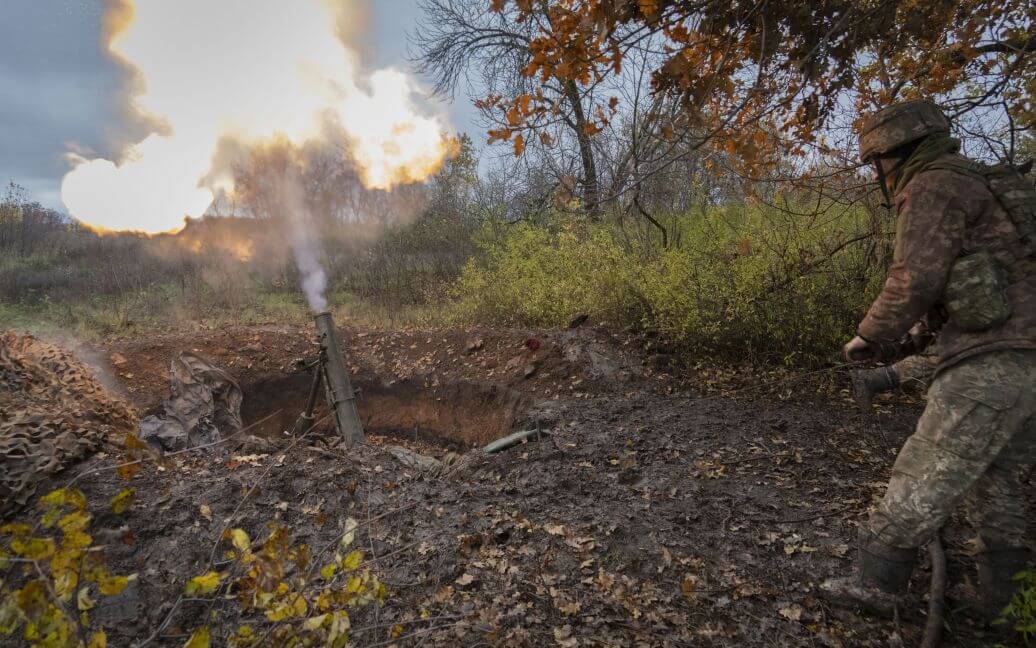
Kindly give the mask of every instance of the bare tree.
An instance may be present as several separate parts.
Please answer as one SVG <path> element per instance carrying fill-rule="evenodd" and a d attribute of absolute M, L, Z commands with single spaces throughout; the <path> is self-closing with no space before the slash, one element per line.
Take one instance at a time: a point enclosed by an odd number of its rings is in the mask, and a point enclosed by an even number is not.
<path fill-rule="evenodd" d="M 569 153 L 567 141 L 575 141 L 574 151 L 579 162 L 579 184 L 584 208 L 596 219 L 601 213 L 599 174 L 593 140 L 596 129 L 593 117 L 589 114 L 597 84 L 571 80 L 542 82 L 522 74 L 531 61 L 529 45 L 534 35 L 542 30 L 549 20 L 547 13 L 534 14 L 531 19 L 518 20 L 518 11 L 509 8 L 499 12 L 489 12 L 487 0 L 420 0 L 423 17 L 410 37 L 413 59 L 421 71 L 433 79 L 438 93 L 452 97 L 463 82 L 467 94 L 480 110 L 484 127 L 491 133 L 502 132 L 514 117 L 506 107 L 494 101 L 494 97 L 532 95 L 545 100 L 552 106 L 528 122 L 535 137 L 519 136 L 513 139 L 506 133 L 518 153 L 550 150 L 550 155 L 531 157 L 554 168 L 556 185 L 560 185 L 567 174 L 564 156 Z"/>

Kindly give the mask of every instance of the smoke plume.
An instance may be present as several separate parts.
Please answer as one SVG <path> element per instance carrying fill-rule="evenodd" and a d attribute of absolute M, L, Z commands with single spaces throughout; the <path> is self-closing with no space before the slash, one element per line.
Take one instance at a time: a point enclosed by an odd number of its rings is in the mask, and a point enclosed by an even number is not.
<path fill-rule="evenodd" d="M 69 154 L 74 166 L 62 183 L 62 198 L 72 216 L 98 231 L 168 232 L 183 229 L 185 216 L 201 217 L 219 193 L 234 191 L 232 175 L 213 165 L 222 142 L 234 141 L 247 148 L 280 136 L 297 146 L 334 137 L 347 149 L 366 188 L 389 189 L 399 184 L 420 181 L 437 171 L 451 150 L 441 122 L 416 108 L 417 85 L 404 73 L 390 69 L 366 73 L 348 39 L 357 33 L 362 0 L 108 0 L 108 26 L 105 45 L 114 58 L 136 72 L 130 110 L 153 127 L 153 132 L 117 160 L 91 159 Z"/>

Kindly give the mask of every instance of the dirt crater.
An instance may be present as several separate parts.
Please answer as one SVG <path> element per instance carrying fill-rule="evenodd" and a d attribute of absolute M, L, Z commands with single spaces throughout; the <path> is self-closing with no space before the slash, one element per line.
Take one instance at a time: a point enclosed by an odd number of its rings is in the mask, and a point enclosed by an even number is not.
<path fill-rule="evenodd" d="M 432 379 L 383 380 L 377 376 L 353 376 L 353 385 L 357 392 L 358 409 L 368 435 L 404 438 L 436 444 L 454 450 L 463 450 L 481 446 L 511 433 L 531 409 L 533 401 L 524 394 L 497 383 L 462 380 L 443 381 Z M 242 405 L 242 419 L 255 435 L 273 440 L 284 438 L 305 408 L 313 376 L 306 371 L 284 375 L 269 375 L 241 385 L 245 396 Z M 327 407 L 321 392 L 315 412 L 315 419 L 325 421 L 318 429 L 330 431 L 330 423 L 326 422 Z"/>

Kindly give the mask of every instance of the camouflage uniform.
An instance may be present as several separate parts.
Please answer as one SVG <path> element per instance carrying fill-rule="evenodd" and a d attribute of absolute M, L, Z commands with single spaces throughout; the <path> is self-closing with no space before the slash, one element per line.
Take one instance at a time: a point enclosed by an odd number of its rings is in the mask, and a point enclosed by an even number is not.
<path fill-rule="evenodd" d="M 896 344 L 919 319 L 927 317 L 933 330 L 938 330 L 938 367 L 923 417 L 897 458 L 887 492 L 860 535 L 861 585 L 896 594 L 905 588 L 919 546 L 936 532 L 965 498 L 979 537 L 980 584 L 985 566 L 1006 564 L 1015 571 L 1024 564 L 1025 528 L 1023 486 L 1036 460 L 1036 274 L 1032 270 L 1031 252 L 1009 214 L 982 180 L 953 169 L 964 160 L 954 152 L 945 152 L 911 176 L 905 185 L 891 177 L 898 217 L 894 258 L 885 286 L 859 327 L 859 337 L 875 345 Z M 947 281 L 954 263 L 964 255 L 980 250 L 989 251 L 1009 277 L 1005 292 L 1012 314 L 1003 322 L 984 330 L 966 330 L 952 319 L 945 321 Z M 984 578 L 993 589 L 1006 590 L 1003 572 L 992 576 L 988 568 Z M 860 145 L 866 149 L 866 131 Z M 928 103 L 923 110 L 938 110 Z"/>
<path fill-rule="evenodd" d="M 938 357 L 933 354 L 918 354 L 906 358 L 894 364 L 892 368 L 896 375 L 899 385 L 915 385 L 927 387 L 930 383 L 938 364 Z"/>
<path fill-rule="evenodd" d="M 938 365 L 938 356 L 930 351 L 929 347 L 934 335 L 924 326 L 917 325 L 911 330 L 908 348 L 896 350 L 910 355 L 890 365 L 869 369 L 863 369 L 850 372 L 852 396 L 863 414 L 870 414 L 873 398 L 876 394 L 887 392 L 899 388 L 922 391 L 928 388 Z"/>
<path fill-rule="evenodd" d="M 907 440 L 894 465 L 892 477 L 882 502 L 871 517 L 868 526 L 871 536 L 884 544 L 904 548 L 917 547 L 943 525 L 959 503 L 967 497 L 968 515 L 978 534 L 980 552 L 1025 547 L 1026 537 L 1024 484 L 1036 458 L 1036 350 L 1004 350 L 971 357 L 937 376 L 928 394 L 928 404 L 914 434 Z"/>

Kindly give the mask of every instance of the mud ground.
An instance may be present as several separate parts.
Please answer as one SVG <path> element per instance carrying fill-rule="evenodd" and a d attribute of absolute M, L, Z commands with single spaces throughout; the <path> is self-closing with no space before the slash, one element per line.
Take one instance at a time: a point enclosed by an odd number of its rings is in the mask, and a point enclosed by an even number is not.
<path fill-rule="evenodd" d="M 371 442 L 348 450 L 324 426 L 302 440 L 282 434 L 301 408 L 309 377 L 295 362 L 312 354 L 312 333 L 304 328 L 268 326 L 160 336 L 144 342 L 112 341 L 94 352 L 117 387 L 143 413 L 155 408 L 165 394 L 169 360 L 177 351 L 194 350 L 236 376 L 245 392 L 245 423 L 267 418 L 259 440 L 191 452 L 140 472 L 132 481 L 138 500 L 123 521 L 102 514 L 103 504 L 128 485 L 109 469 L 120 457 L 114 448 L 61 475 L 55 487 L 86 471 L 98 470 L 77 482 L 109 528 L 108 559 L 118 571 L 139 573 L 138 582 L 95 615 L 109 630 L 109 645 L 128 646 L 159 631 L 151 645 L 180 646 L 213 608 L 216 626 L 225 638 L 241 617 L 237 602 L 184 601 L 172 608 L 187 579 L 204 572 L 223 529 L 238 526 L 260 539 L 271 520 L 290 525 L 296 539 L 318 548 L 334 542 L 347 516 L 360 521 L 358 541 L 389 590 L 387 603 L 353 618 L 356 645 L 445 646 L 859 646 L 918 645 L 923 624 L 928 568 L 919 569 L 912 587 L 919 600 L 896 621 L 880 620 L 829 607 L 815 595 L 817 583 L 850 570 L 855 527 L 882 493 L 895 453 L 920 413 L 915 399 L 885 399 L 875 418 L 864 418 L 838 393 L 819 398 L 793 381 L 777 390 L 704 393 L 665 372 L 665 358 L 640 338 L 584 328 L 573 331 L 341 331 Z M 973 578 L 965 528 L 956 522 L 948 534 L 951 609 L 965 604 Z M 459 451 L 460 459 L 443 471 L 423 472 L 405 467 L 384 448 L 395 443 L 436 457 Z M 945 646 L 989 646 L 992 640 L 962 614 L 949 614 Z M 549 436 L 500 454 L 487 456 L 478 446 L 515 428 L 547 429 Z M 406 629 L 401 637 L 388 634 L 397 623 Z"/>

